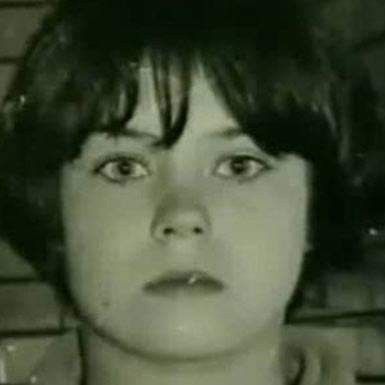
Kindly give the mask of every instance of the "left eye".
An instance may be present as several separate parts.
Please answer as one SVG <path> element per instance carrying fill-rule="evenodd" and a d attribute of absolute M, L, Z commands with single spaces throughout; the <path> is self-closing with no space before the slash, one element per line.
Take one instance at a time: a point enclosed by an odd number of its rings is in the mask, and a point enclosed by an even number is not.
<path fill-rule="evenodd" d="M 227 158 L 218 163 L 214 171 L 214 174 L 223 178 L 247 179 L 251 179 L 255 177 L 268 168 L 267 164 L 263 161 L 253 157 L 244 155 L 239 155 Z"/>
<path fill-rule="evenodd" d="M 142 178 L 148 176 L 150 172 L 147 166 L 142 162 L 138 160 L 132 158 L 124 157 L 118 157 L 120 158 L 111 159 L 104 162 L 96 168 L 95 173 L 100 175 L 110 182 L 117 183 L 123 183 L 130 179 L 137 179 Z"/>

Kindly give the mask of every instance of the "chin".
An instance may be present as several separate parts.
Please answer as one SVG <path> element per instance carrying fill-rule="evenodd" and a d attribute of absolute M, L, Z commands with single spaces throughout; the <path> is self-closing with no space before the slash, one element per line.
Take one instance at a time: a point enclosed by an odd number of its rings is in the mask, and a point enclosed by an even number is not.
<path fill-rule="evenodd" d="M 246 328 L 238 324 L 216 320 L 204 319 L 186 319 L 164 323 L 158 319 L 157 325 L 132 325 L 126 332 L 115 334 L 111 331 L 115 341 L 119 341 L 126 351 L 131 351 L 156 360 L 193 360 L 208 359 L 233 354 L 247 348 L 255 336 L 255 329 Z"/>
<path fill-rule="evenodd" d="M 198 360 L 210 359 L 234 353 L 243 347 L 236 338 L 229 338 L 229 336 L 212 336 L 209 338 L 204 338 L 191 334 L 182 338 L 179 336 L 175 338 L 175 336 L 165 335 L 160 338 L 151 340 L 150 342 L 138 341 L 133 342 L 127 341 L 127 347 L 131 350 L 133 350 L 144 356 L 150 357 L 155 360 L 173 360 L 177 361 Z"/>
<path fill-rule="evenodd" d="M 162 358 L 179 360 L 188 359 L 201 359 L 213 357 L 230 353 L 230 352 L 239 348 L 239 342 L 235 336 L 224 335 L 219 333 L 212 333 L 208 335 L 200 330 L 196 331 L 186 331 L 182 333 L 178 332 L 173 332 L 167 333 L 162 336 L 153 336 L 154 338 L 142 345 L 143 350 L 147 351 L 148 354 Z"/>
<path fill-rule="evenodd" d="M 157 303 L 144 306 L 142 302 L 126 311 L 112 312 L 97 326 L 93 328 L 107 343 L 129 353 L 137 354 L 156 360 L 193 360 L 206 359 L 229 355 L 248 349 L 254 342 L 259 341 L 269 335 L 269 331 L 275 323 L 271 318 L 267 319 L 268 312 L 251 311 L 246 306 L 247 312 L 237 311 L 230 311 L 221 303 L 204 303 L 198 301 L 194 303 L 181 302 L 178 306 L 172 305 L 167 306 Z M 96 317 L 89 317 L 89 321 L 98 319 Z"/>

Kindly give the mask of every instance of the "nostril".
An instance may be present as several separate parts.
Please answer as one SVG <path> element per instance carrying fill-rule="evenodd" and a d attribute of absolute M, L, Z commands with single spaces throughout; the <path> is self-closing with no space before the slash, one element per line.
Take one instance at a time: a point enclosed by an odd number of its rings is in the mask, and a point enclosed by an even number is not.
<path fill-rule="evenodd" d="M 173 235 L 179 232 L 174 228 L 172 227 L 165 227 L 163 230 L 163 234 L 166 236 Z M 203 231 L 202 227 L 200 227 L 196 226 L 191 229 L 192 233 L 195 234 L 200 235 L 198 234 L 203 234 L 204 231 Z"/>
<path fill-rule="evenodd" d="M 174 233 L 175 232 L 173 228 L 171 227 L 165 227 L 163 231 L 164 235 L 169 235 Z"/>
<path fill-rule="evenodd" d="M 197 234 L 201 234 L 203 233 L 203 229 L 200 227 L 194 227 L 193 230 L 194 233 Z"/>

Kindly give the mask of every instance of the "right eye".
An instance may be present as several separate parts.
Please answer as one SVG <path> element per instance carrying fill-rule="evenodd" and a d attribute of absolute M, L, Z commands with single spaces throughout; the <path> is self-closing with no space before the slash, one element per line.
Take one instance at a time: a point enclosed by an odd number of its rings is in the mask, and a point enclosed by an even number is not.
<path fill-rule="evenodd" d="M 123 184 L 129 180 L 133 180 L 142 178 L 147 176 L 151 173 L 148 167 L 143 161 L 130 157 L 121 156 L 106 160 L 100 165 L 95 169 L 95 174 L 101 175 L 103 177 L 107 180 L 113 183 Z"/>
<path fill-rule="evenodd" d="M 256 178 L 260 173 L 269 168 L 266 162 L 258 158 L 252 156 L 246 155 L 233 155 L 235 156 L 230 156 L 219 163 L 214 171 L 215 175 L 219 176 L 222 178 L 228 179 L 249 180 Z"/>

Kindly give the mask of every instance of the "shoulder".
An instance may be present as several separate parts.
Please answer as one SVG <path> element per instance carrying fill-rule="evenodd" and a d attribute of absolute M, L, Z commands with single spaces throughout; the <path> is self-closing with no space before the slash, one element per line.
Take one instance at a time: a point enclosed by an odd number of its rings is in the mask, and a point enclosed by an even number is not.
<path fill-rule="evenodd" d="M 299 327 L 288 327 L 284 328 L 282 353 L 284 369 L 290 383 L 301 385 L 351 385 L 355 384 L 355 365 L 356 361 L 354 343 L 348 331 L 339 328 L 331 329 L 319 327 L 311 327 L 301 326 Z"/>

